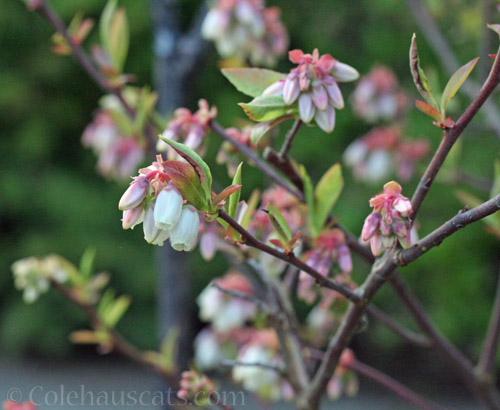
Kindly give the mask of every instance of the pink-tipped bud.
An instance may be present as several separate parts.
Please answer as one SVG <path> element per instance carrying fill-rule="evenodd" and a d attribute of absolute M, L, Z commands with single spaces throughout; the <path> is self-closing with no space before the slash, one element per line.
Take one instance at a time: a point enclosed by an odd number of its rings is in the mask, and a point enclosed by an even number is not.
<path fill-rule="evenodd" d="M 335 124 L 335 112 L 332 106 L 328 106 L 326 111 L 316 110 L 315 119 L 318 126 L 325 132 L 330 133 L 333 131 Z"/>
<path fill-rule="evenodd" d="M 289 75 L 285 81 L 283 91 L 283 98 L 286 105 L 292 105 L 298 97 L 300 93 L 300 87 L 299 82 L 294 73 Z"/>
<path fill-rule="evenodd" d="M 176 226 L 180 219 L 182 211 L 183 202 L 183 198 L 173 184 L 169 184 L 159 193 L 155 202 L 154 213 L 155 226 L 159 229 L 170 230 Z"/>
<path fill-rule="evenodd" d="M 400 220 L 398 220 L 393 222 L 392 226 L 392 230 L 397 236 L 401 238 L 405 238 L 408 234 L 408 227 L 406 223 Z"/>
<path fill-rule="evenodd" d="M 301 91 L 305 91 L 309 88 L 311 80 L 311 75 L 309 71 L 302 71 L 299 76 L 299 82 L 301 90 Z"/>
<path fill-rule="evenodd" d="M 322 85 L 318 85 L 318 86 L 313 87 L 313 100 L 314 104 L 318 109 L 323 111 L 327 109 L 328 105 L 328 97 L 327 93 L 325 89 Z"/>
<path fill-rule="evenodd" d="M 348 82 L 353 81 L 359 78 L 359 74 L 357 70 L 347 64 L 336 61 L 333 67 L 332 71 L 332 75 L 337 81 L 342 82 Z"/>
<path fill-rule="evenodd" d="M 397 211 L 403 216 L 408 216 L 412 211 L 412 206 L 411 202 L 408 198 L 404 197 L 400 197 L 395 200 L 393 204 L 393 208 Z"/>
<path fill-rule="evenodd" d="M 172 248 L 178 251 L 187 251 L 191 249 L 196 240 L 198 233 L 200 219 L 195 208 L 191 206 L 184 207 L 179 221 L 175 227 L 170 233 L 170 239 Z"/>
<path fill-rule="evenodd" d="M 352 261 L 351 254 L 349 248 L 345 245 L 341 245 L 338 249 L 338 264 L 342 271 L 348 273 L 352 271 Z"/>
<path fill-rule="evenodd" d="M 138 207 L 146 197 L 149 191 L 150 183 L 147 177 L 139 177 L 132 183 L 122 196 L 119 202 L 119 209 L 123 211 L 129 210 Z"/>
<path fill-rule="evenodd" d="M 263 91 L 262 95 L 265 96 L 279 96 L 283 95 L 284 86 L 285 84 L 285 80 L 280 80 L 272 84 Z"/>
<path fill-rule="evenodd" d="M 309 123 L 313 118 L 315 113 L 315 109 L 313 104 L 311 94 L 304 93 L 300 95 L 298 103 L 299 113 L 301 120 L 305 122 L 305 123 Z"/>
<path fill-rule="evenodd" d="M 384 220 L 382 220 L 379 226 L 380 226 L 380 233 L 381 231 L 382 235 L 387 236 L 391 234 L 392 232 L 391 225 L 392 227 L 392 222 L 388 222 L 386 217 Z"/>
<path fill-rule="evenodd" d="M 142 222 L 144 218 L 144 211 L 143 207 L 137 207 L 132 209 L 123 212 L 122 225 L 123 229 L 133 229 L 134 227 Z"/>
<path fill-rule="evenodd" d="M 344 100 L 341 92 L 336 82 L 333 82 L 325 87 L 331 104 L 334 107 L 338 109 L 343 109 L 344 107 Z"/>
<path fill-rule="evenodd" d="M 378 230 L 382 217 L 380 213 L 371 213 L 365 220 L 362 231 L 362 240 L 365 241 L 369 240 L 375 233 Z"/>

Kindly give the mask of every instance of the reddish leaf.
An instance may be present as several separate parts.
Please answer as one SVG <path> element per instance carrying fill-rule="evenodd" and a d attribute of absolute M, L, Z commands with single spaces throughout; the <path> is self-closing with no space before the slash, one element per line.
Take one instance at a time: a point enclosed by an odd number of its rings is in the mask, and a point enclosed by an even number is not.
<path fill-rule="evenodd" d="M 415 104 L 417 109 L 418 109 L 425 114 L 429 116 L 438 122 L 438 123 L 442 123 L 444 119 L 440 111 L 439 111 L 425 102 L 418 100 L 416 100 Z"/>
<path fill-rule="evenodd" d="M 227 187 L 213 198 L 212 203 L 215 207 L 216 206 L 222 201 L 229 196 L 240 189 L 241 189 L 242 185 L 234 185 L 234 184 Z"/>

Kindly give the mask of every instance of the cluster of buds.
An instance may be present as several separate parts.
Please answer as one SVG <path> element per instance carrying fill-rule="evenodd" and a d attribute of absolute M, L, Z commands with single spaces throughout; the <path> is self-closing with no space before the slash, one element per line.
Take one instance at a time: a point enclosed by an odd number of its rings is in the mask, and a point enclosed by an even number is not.
<path fill-rule="evenodd" d="M 358 72 L 352 67 L 337 60 L 328 54 L 320 56 L 316 48 L 312 54 L 306 54 L 299 50 L 293 50 L 289 52 L 289 59 L 299 66 L 291 70 L 287 77 L 272 84 L 263 92 L 264 96 L 281 95 L 287 106 L 298 105 L 298 112 L 301 120 L 308 124 L 314 119 L 317 125 L 324 131 L 329 133 L 333 131 L 335 124 L 335 109 L 342 109 L 344 105 L 344 100 L 337 82 L 355 81 L 359 76 Z"/>
<path fill-rule="evenodd" d="M 342 353 L 337 367 L 332 378 L 330 380 L 327 387 L 327 394 L 329 399 L 333 401 L 339 399 L 343 393 L 348 397 L 353 397 L 358 393 L 359 387 L 359 381 L 355 372 L 350 369 L 355 360 L 354 354 L 351 349 L 346 348 Z"/>
<path fill-rule="evenodd" d="M 192 401 L 195 405 L 200 406 L 209 405 L 211 401 L 211 395 L 214 393 L 215 389 L 214 383 L 204 374 L 200 374 L 193 370 L 189 371 L 184 371 L 181 375 L 181 379 L 179 383 L 180 388 L 177 393 L 177 395 L 180 399 Z"/>
<path fill-rule="evenodd" d="M 370 242 L 371 249 L 374 256 L 379 256 L 384 250 L 395 246 L 398 241 L 403 248 L 408 248 L 411 244 L 411 222 L 409 216 L 412 212 L 412 205 L 410 200 L 401 194 L 402 188 L 397 182 L 392 181 L 385 184 L 382 193 L 377 195 L 370 199 L 370 205 L 373 209 L 372 213 L 366 218 L 363 226 L 361 240 Z"/>
<path fill-rule="evenodd" d="M 235 381 L 241 383 L 246 390 L 257 393 L 262 397 L 269 400 L 279 400 L 282 396 L 283 387 L 283 382 L 279 374 L 276 370 L 264 367 L 258 365 L 260 364 L 279 367 L 283 365 L 282 359 L 278 356 L 279 345 L 277 336 L 274 330 L 268 329 L 264 329 L 255 332 L 252 338 L 239 351 L 236 361 L 243 364 L 248 362 L 248 365 L 236 365 L 233 369 L 232 377 Z"/>
<path fill-rule="evenodd" d="M 74 269 L 73 265 L 60 256 L 54 255 L 49 255 L 41 258 L 30 257 L 19 260 L 13 263 L 11 267 L 14 275 L 14 281 L 15 287 L 19 290 L 23 290 L 23 297 L 26 303 L 32 303 L 36 301 L 40 295 L 47 292 L 50 287 L 50 280 L 60 283 L 65 283 L 70 275 L 70 271 Z"/>
<path fill-rule="evenodd" d="M 214 330 L 218 332 L 226 332 L 232 329 L 242 327 L 244 323 L 253 317 L 255 313 L 255 305 L 251 302 L 224 293 L 211 284 L 202 291 L 198 297 L 197 302 L 200 308 L 199 316 L 201 320 L 211 323 Z M 253 294 L 253 287 L 247 278 L 241 273 L 235 271 L 231 271 L 215 281 L 216 285 L 223 289 L 235 291 L 249 295 Z"/>
<path fill-rule="evenodd" d="M 119 204 L 119 209 L 123 211 L 122 225 L 124 229 L 132 229 L 137 225 L 143 222 L 144 237 L 147 242 L 154 245 L 163 246 L 164 242 L 170 238 L 170 245 L 177 251 L 189 251 L 195 243 L 197 238 L 200 220 L 198 213 L 192 205 L 186 204 L 184 199 L 165 171 L 161 154 L 152 165 L 139 171 L 139 176 L 133 178 L 133 181 L 121 198 Z"/>
<path fill-rule="evenodd" d="M 303 259 L 306 264 L 316 270 L 324 276 L 328 276 L 334 260 L 342 272 L 342 279 L 349 280 L 349 275 L 352 270 L 352 260 L 349 248 L 345 242 L 345 236 L 343 232 L 338 229 L 332 229 L 320 235 L 315 239 L 313 249 L 307 252 L 303 255 Z M 299 281 L 298 294 L 299 298 L 310 304 L 316 300 L 317 295 L 315 281 L 312 277 L 302 270 L 299 276 Z"/>
<path fill-rule="evenodd" d="M 178 108 L 174 113 L 172 120 L 168 123 L 167 127 L 163 133 L 164 137 L 171 140 L 180 142 L 192 149 L 198 151 L 202 156 L 203 152 L 202 144 L 209 131 L 209 127 L 210 121 L 214 119 L 217 115 L 217 107 L 210 107 L 206 100 L 202 99 L 199 102 L 199 108 L 194 114 L 188 108 Z M 159 138 L 156 148 L 158 152 L 166 152 L 169 146 Z"/>
<path fill-rule="evenodd" d="M 423 139 L 414 140 L 404 139 L 401 136 L 401 131 L 399 127 L 379 127 L 373 129 L 367 134 L 357 139 L 348 146 L 343 156 L 344 161 L 352 170 L 353 174 L 356 179 L 371 183 L 379 182 L 385 179 L 395 170 L 399 180 L 408 181 L 414 175 L 416 164 L 428 154 L 429 150 L 429 144 L 427 140 Z"/>
<path fill-rule="evenodd" d="M 33 403 L 28 401 L 26 402 L 19 403 L 14 401 L 8 400 L 7 400 L 3 402 L 3 410 L 36 410 L 36 405 Z"/>
<path fill-rule="evenodd" d="M 97 169 L 99 173 L 106 177 L 121 180 L 128 178 L 138 167 L 144 158 L 144 149 L 135 138 L 123 135 L 116 126 L 109 113 L 105 110 L 98 110 L 95 115 L 93 121 L 86 128 L 82 136 L 82 144 L 86 147 L 92 148 L 95 154 L 98 156 Z"/>
<path fill-rule="evenodd" d="M 248 58 L 253 65 L 275 65 L 277 58 L 285 53 L 288 47 L 288 35 L 286 29 L 280 20 L 280 11 L 276 8 L 265 8 L 262 0 L 218 0 L 213 8 L 208 12 L 202 27 L 202 34 L 206 39 L 214 41 L 219 54 L 225 58 L 235 58 L 244 61 Z"/>
<path fill-rule="evenodd" d="M 399 87 L 397 78 L 390 68 L 383 66 L 375 66 L 367 75 L 363 77 L 351 96 L 351 102 L 353 106 L 354 113 L 367 122 L 374 123 L 381 120 L 386 121 L 391 121 L 401 116 L 405 111 L 409 105 L 410 100 L 406 92 Z"/>

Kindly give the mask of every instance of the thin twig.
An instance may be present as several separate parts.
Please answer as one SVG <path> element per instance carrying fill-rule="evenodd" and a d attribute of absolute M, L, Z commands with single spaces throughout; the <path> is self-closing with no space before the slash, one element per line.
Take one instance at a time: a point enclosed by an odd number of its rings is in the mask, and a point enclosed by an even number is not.
<path fill-rule="evenodd" d="M 300 129 L 302 125 L 302 121 L 300 119 L 296 119 L 292 127 L 286 135 L 282 146 L 278 154 L 279 157 L 282 161 L 286 159 L 291 148 L 294 139 Z"/>
<path fill-rule="evenodd" d="M 441 143 L 420 181 L 411 201 L 413 207 L 412 220 L 415 220 L 419 210 L 436 176 L 449 152 L 458 138 L 500 82 L 500 49 L 499 47 L 493 66 L 487 79 L 478 94 L 473 100 L 452 128 L 444 131 Z"/>
<path fill-rule="evenodd" d="M 213 283 L 212 286 L 220 291 L 233 297 L 247 301 L 254 304 L 260 308 L 261 310 L 266 312 L 271 310 L 267 303 L 261 300 L 253 295 L 232 289 L 227 289 L 222 287 L 216 283 Z"/>
<path fill-rule="evenodd" d="M 478 375 L 482 377 L 488 377 L 493 378 L 494 366 L 497 353 L 500 335 L 500 278 L 499 276 L 497 287 L 496 294 L 486 336 L 483 346 L 482 351 L 476 370 Z"/>
<path fill-rule="evenodd" d="M 377 308 L 373 305 L 371 305 L 367 308 L 367 312 L 373 316 L 373 317 L 392 330 L 397 334 L 410 343 L 417 346 L 426 348 L 433 347 L 433 343 L 425 336 L 414 332 L 406 328 L 382 311 Z"/>

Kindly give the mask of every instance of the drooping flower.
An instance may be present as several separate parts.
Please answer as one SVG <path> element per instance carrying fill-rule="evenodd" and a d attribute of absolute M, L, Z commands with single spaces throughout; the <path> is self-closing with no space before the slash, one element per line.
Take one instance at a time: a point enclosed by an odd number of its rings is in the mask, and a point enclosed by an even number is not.
<path fill-rule="evenodd" d="M 200 220 L 199 216 L 196 210 L 193 206 L 190 205 L 183 207 L 180 219 L 173 229 L 170 232 L 170 240 L 172 248 L 178 251 L 189 251 L 195 243 L 197 238 Z"/>
<path fill-rule="evenodd" d="M 406 92 L 399 87 L 397 78 L 394 73 L 390 68 L 383 66 L 376 66 L 365 76 L 360 81 L 350 98 L 353 107 L 354 113 L 367 122 L 374 123 L 380 120 L 386 121 L 390 121 L 395 119 L 403 114 L 408 106 L 410 101 Z"/>
<path fill-rule="evenodd" d="M 208 371 L 217 369 L 220 365 L 225 356 L 223 350 L 222 343 L 216 332 L 213 331 L 210 327 L 206 327 L 197 334 L 194 340 L 194 359 L 197 365 L 203 370 Z"/>
<path fill-rule="evenodd" d="M 199 109 L 193 113 L 188 108 L 179 108 L 174 112 L 174 116 L 169 122 L 162 135 L 168 139 L 180 142 L 196 151 L 202 156 L 205 149 L 203 145 L 204 140 L 209 131 L 209 124 L 212 119 L 216 118 L 217 114 L 217 110 L 214 106 L 210 108 L 209 104 L 206 100 L 202 99 L 198 101 Z M 156 148 L 158 152 L 166 152 L 169 146 L 159 138 Z M 174 151 L 169 151 L 169 158 L 173 160 L 176 156 Z"/>
<path fill-rule="evenodd" d="M 253 65 L 274 65 L 279 57 L 285 53 L 288 47 L 288 35 L 286 29 L 280 20 L 280 11 L 276 8 L 265 8 L 262 0 L 218 0 L 213 8 L 209 10 L 202 26 L 202 34 L 206 39 L 214 41 L 218 52 L 223 58 L 234 58 L 244 61 L 248 58 Z"/>
<path fill-rule="evenodd" d="M 403 248 L 408 248 L 411 244 L 411 224 L 409 216 L 412 212 L 412 205 L 410 200 L 401 194 L 402 188 L 397 182 L 392 181 L 384 185 L 384 189 L 382 193 L 375 196 L 370 200 L 370 206 L 374 208 L 372 212 L 365 220 L 361 237 L 364 242 L 370 240 L 372 253 L 376 256 L 380 255 L 384 250 L 393 247 L 398 241 Z"/>
<path fill-rule="evenodd" d="M 156 199 L 154 213 L 154 219 L 156 227 L 165 230 L 172 230 L 180 220 L 184 201 L 182 196 L 171 182 L 166 187 L 161 190 Z"/>
<path fill-rule="evenodd" d="M 335 59 L 329 53 L 321 56 L 316 48 L 312 54 L 306 54 L 299 50 L 293 50 L 289 52 L 289 59 L 299 66 L 291 70 L 286 78 L 271 85 L 264 91 L 262 95 L 278 95 L 282 96 L 286 105 L 297 105 L 300 119 L 306 123 L 310 123 L 314 119 L 317 125 L 324 131 L 329 133 L 333 131 L 335 124 L 335 109 L 342 109 L 344 105 L 344 100 L 337 82 L 355 81 L 360 75 L 354 68 Z"/>

